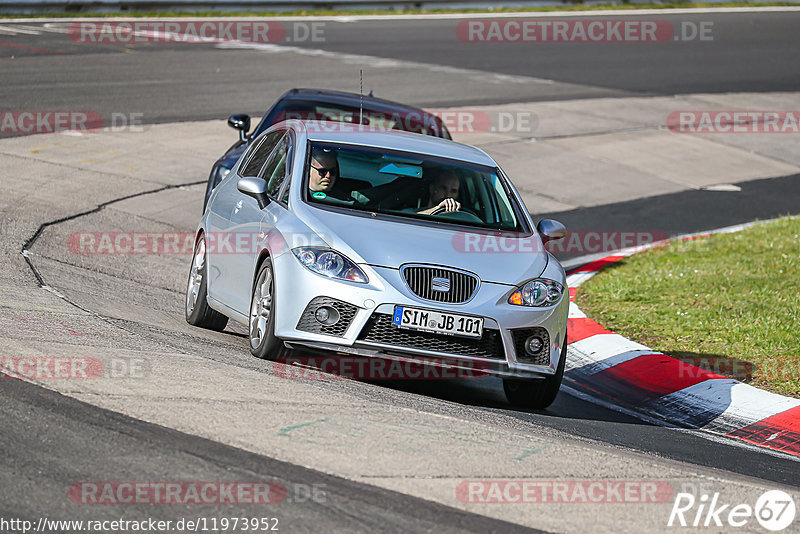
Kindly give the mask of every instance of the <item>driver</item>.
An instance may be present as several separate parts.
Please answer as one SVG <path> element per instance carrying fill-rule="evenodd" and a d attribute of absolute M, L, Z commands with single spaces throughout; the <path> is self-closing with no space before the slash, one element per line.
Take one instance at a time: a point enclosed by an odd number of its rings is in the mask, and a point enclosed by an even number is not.
<path fill-rule="evenodd" d="M 339 170 L 338 167 L 338 159 L 336 153 L 331 150 L 315 149 L 312 151 L 311 164 L 309 174 L 309 188 L 312 192 L 318 192 L 329 193 L 335 185 Z"/>
<path fill-rule="evenodd" d="M 430 215 L 437 210 L 444 208 L 444 212 L 454 212 L 460 210 L 461 204 L 456 200 L 459 194 L 460 182 L 455 172 L 449 169 L 431 169 L 428 173 L 433 174 L 433 178 L 429 186 L 429 194 L 426 209 L 418 212 L 420 214 Z"/>
<path fill-rule="evenodd" d="M 329 199 L 342 202 L 353 202 L 352 198 L 348 198 L 348 191 L 344 191 L 340 184 L 337 188 L 339 173 L 339 169 L 337 152 L 329 149 L 314 148 L 312 151 L 308 184 L 310 197 L 318 200 Z"/>

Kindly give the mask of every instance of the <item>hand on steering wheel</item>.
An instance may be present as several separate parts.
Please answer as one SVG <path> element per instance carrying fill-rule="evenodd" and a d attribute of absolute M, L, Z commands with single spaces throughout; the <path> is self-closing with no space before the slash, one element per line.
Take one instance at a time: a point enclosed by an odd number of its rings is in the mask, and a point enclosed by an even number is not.
<path fill-rule="evenodd" d="M 436 215 L 443 212 L 455 212 L 461 210 L 461 204 L 453 198 L 446 198 L 436 206 L 430 215 Z"/>

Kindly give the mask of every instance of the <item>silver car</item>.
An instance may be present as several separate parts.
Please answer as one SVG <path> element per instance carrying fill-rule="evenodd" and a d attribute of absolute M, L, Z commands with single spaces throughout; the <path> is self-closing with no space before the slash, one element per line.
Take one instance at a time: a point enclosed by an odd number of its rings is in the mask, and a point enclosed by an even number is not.
<path fill-rule="evenodd" d="M 516 190 L 495 161 L 480 149 L 433 137 L 345 124 L 286 121 L 272 127 L 257 138 L 213 193 L 198 228 L 186 299 L 186 320 L 193 325 L 222 331 L 229 318 L 249 326 L 250 352 L 260 358 L 275 359 L 300 349 L 469 369 L 479 368 L 502 378 L 507 398 L 514 405 L 538 408 L 550 406 L 558 392 L 564 370 L 569 299 L 563 266 L 543 248 L 545 241 L 562 238 L 567 230 L 558 222 L 545 219 L 536 227 Z"/>

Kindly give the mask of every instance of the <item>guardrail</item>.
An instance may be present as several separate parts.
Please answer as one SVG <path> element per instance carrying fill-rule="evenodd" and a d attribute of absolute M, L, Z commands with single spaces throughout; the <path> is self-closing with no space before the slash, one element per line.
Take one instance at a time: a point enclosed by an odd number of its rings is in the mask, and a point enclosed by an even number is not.
<path fill-rule="evenodd" d="M 160 11 L 183 12 L 217 11 L 224 12 L 289 11 L 312 10 L 392 10 L 413 9 L 508 8 L 566 6 L 583 3 L 583 0 L 84 0 L 3 0 L 0 4 L 0 14 L 91 13 L 156 12 Z M 615 4 L 658 4 L 669 0 L 607 0 L 602 3 Z M 702 0 L 706 3 L 723 3 L 731 0 Z M 787 2 L 800 4 L 800 0 L 786 0 Z M 693 2 L 689 0 L 686 5 L 690 6 Z M 763 0 L 766 4 L 772 0 Z"/>
<path fill-rule="evenodd" d="M 226 11 L 230 12 L 267 11 L 334 10 L 375 9 L 379 10 L 455 8 L 468 7 L 474 8 L 497 6 L 509 7 L 566 5 L 574 2 L 550 0 L 494 2 L 490 0 L 395 0 L 85 0 L 10 0 L 0 2 L 0 13 L 17 13 L 22 14 L 45 13 L 84 13 L 162 11 L 190 12 L 195 11 Z"/>
<path fill-rule="evenodd" d="M 380 10 L 485 8 L 496 7 L 516 8 L 538 6 L 565 6 L 583 2 L 579 0 L 84 0 L 5 0 L 0 3 L 0 14 L 83 13 L 109 13 L 170 11 L 174 12 L 211 11 L 233 12 L 262 11 L 339 10 L 371 9 Z M 607 0 L 609 4 L 659 3 L 659 0 L 632 0 L 625 2 L 618 0 Z M 703 0 L 712 3 L 721 3 L 728 0 Z M 794 3 L 800 0 L 788 0 Z"/>

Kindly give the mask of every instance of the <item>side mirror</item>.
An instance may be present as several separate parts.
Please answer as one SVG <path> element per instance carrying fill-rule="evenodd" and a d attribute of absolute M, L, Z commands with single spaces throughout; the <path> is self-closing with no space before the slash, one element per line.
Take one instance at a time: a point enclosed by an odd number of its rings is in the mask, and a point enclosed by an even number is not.
<path fill-rule="evenodd" d="M 237 188 L 240 192 L 257 200 L 260 209 L 262 209 L 270 203 L 270 200 L 266 192 L 267 187 L 267 183 L 265 180 L 258 178 L 241 178 L 237 183 Z"/>
<path fill-rule="evenodd" d="M 227 122 L 229 126 L 239 131 L 240 140 L 245 143 L 248 139 L 247 132 L 250 130 L 251 120 L 249 115 L 245 114 L 237 114 L 229 117 Z"/>
<path fill-rule="evenodd" d="M 563 238 L 566 236 L 567 230 L 563 224 L 558 221 L 551 219 L 543 219 L 537 224 L 537 229 L 542 239 L 543 245 L 550 241 L 555 241 Z"/>

